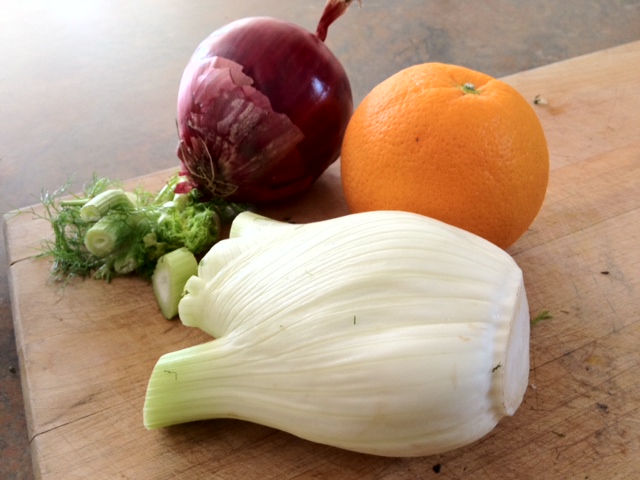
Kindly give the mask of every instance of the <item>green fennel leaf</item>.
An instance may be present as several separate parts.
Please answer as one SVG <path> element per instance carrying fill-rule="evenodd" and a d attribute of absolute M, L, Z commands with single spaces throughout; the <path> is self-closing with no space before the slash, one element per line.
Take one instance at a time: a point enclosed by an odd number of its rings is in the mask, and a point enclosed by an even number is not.
<path fill-rule="evenodd" d="M 230 222 L 239 213 L 250 207 L 221 200 L 203 201 L 198 191 L 194 189 L 185 194 L 175 194 L 175 188 L 179 181 L 178 175 L 172 176 L 159 193 L 149 192 L 140 187 L 131 192 L 135 199 L 133 208 L 117 205 L 110 208 L 98 219 L 89 221 L 82 218 L 80 211 L 86 201 L 109 189 L 121 188 L 121 183 L 94 174 L 92 181 L 85 185 L 81 195 L 75 195 L 70 192 L 72 181 L 68 180 L 62 187 L 52 192 L 42 192 L 41 199 L 45 213 L 35 215 L 47 220 L 52 226 L 53 236 L 44 240 L 40 257 L 52 257 L 51 278 L 57 282 L 72 277 L 89 277 L 110 281 L 114 276 L 133 273 L 150 279 L 158 259 L 165 254 L 184 246 L 197 255 L 203 253 L 219 240 L 221 225 Z M 94 238 L 103 241 L 110 238 L 107 250 L 95 249 L 90 242 Z M 98 221 L 103 232 L 97 233 L 96 229 Z M 102 256 L 93 255 L 92 250 Z"/>
<path fill-rule="evenodd" d="M 536 325 L 542 321 L 552 319 L 553 317 L 548 310 L 543 310 L 537 314 L 530 322 L 531 326 L 535 326 Z"/>

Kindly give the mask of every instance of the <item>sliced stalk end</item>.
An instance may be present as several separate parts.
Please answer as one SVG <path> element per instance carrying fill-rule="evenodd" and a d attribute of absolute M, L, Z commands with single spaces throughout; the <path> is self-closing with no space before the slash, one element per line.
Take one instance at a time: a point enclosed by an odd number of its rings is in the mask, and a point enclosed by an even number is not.
<path fill-rule="evenodd" d="M 123 219 L 105 217 L 97 221 L 87 232 L 84 240 L 85 246 L 90 253 L 99 258 L 104 258 L 117 250 L 129 237 L 131 233 L 131 228 Z"/>
<path fill-rule="evenodd" d="M 178 305 L 178 313 L 181 321 L 185 326 L 194 327 L 199 327 L 202 317 L 201 303 L 203 300 L 206 282 L 199 277 L 194 275 L 188 279 L 184 287 L 184 295 L 181 299 Z"/>
<path fill-rule="evenodd" d="M 213 418 L 221 416 L 220 407 L 216 404 L 217 390 L 216 373 L 221 370 L 220 363 L 226 353 L 224 338 L 163 355 L 155 365 L 148 384 L 143 411 L 144 426 L 148 429 L 155 429 L 188 422 Z"/>
<path fill-rule="evenodd" d="M 184 247 L 173 251 L 161 257 L 158 261 L 152 277 L 152 282 L 154 293 L 163 316 L 167 319 L 173 319 L 178 313 L 178 305 L 182 297 L 185 290 L 185 286 L 190 278 L 197 273 L 198 264 L 196 259 L 191 251 Z"/>
<path fill-rule="evenodd" d="M 113 265 L 114 271 L 119 274 L 124 275 L 132 273 L 137 269 L 138 265 L 138 261 L 134 249 L 129 249 L 115 258 Z"/>
<path fill-rule="evenodd" d="M 530 334 L 530 318 L 527 299 L 523 286 L 519 291 L 507 340 L 506 349 L 504 353 L 504 360 L 498 369 L 502 371 L 503 406 L 505 415 L 513 415 L 520 405 L 527 389 L 529 376 Z"/>
<path fill-rule="evenodd" d="M 95 196 L 82 206 L 80 210 L 80 215 L 83 221 L 97 221 L 109 210 L 116 207 L 130 209 L 134 208 L 134 204 L 128 194 L 122 190 L 114 189 L 109 189 Z"/>
<path fill-rule="evenodd" d="M 250 211 L 244 211 L 237 215 L 231 225 L 229 238 L 235 238 L 243 236 L 258 235 L 263 235 L 270 234 L 274 232 L 282 232 L 290 230 L 299 226 L 294 224 L 278 221 Z"/>

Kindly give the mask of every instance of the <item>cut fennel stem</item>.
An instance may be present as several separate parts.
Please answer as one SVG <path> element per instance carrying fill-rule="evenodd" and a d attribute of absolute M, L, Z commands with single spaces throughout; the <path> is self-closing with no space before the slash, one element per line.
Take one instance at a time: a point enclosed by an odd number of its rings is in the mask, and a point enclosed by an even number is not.
<path fill-rule="evenodd" d="M 85 221 L 97 221 L 112 208 L 133 209 L 134 205 L 128 192 L 117 189 L 109 189 L 92 198 L 80 208 L 80 217 Z"/>
<path fill-rule="evenodd" d="M 419 456 L 444 452 L 471 443 L 491 431 L 502 417 L 515 413 L 527 388 L 529 367 L 529 312 L 520 269 L 506 252 L 473 235 L 428 218 L 401 212 L 371 212 L 305 225 L 277 223 L 248 212 L 237 216 L 228 239 L 215 245 L 200 263 L 198 275 L 187 282 L 188 293 L 179 304 L 182 323 L 202 329 L 218 339 L 162 356 L 151 374 L 144 409 L 145 427 L 158 428 L 185 422 L 224 417 L 246 420 L 283 430 L 308 440 L 358 452 L 388 456 Z"/>
<path fill-rule="evenodd" d="M 167 319 L 173 319 L 178 313 L 178 306 L 184 292 L 185 285 L 190 277 L 196 274 L 198 265 L 195 255 L 186 247 L 182 247 L 164 255 L 158 260 L 151 279 L 154 293 L 163 316 Z"/>

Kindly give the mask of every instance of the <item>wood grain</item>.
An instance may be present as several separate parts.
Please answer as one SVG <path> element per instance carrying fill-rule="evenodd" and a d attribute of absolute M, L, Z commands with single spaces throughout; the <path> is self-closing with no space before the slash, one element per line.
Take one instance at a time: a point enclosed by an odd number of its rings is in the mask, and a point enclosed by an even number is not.
<path fill-rule="evenodd" d="M 245 479 L 360 478 L 393 479 L 633 479 L 640 470 L 640 377 L 638 373 L 640 332 L 640 111 L 639 42 L 626 45 L 505 78 L 532 101 L 539 94 L 548 104 L 535 106 L 547 133 L 552 159 L 552 173 L 546 202 L 531 229 L 509 250 L 524 272 L 532 315 L 547 309 L 553 317 L 532 327 L 530 386 L 520 409 L 479 442 L 442 455 L 409 459 L 383 458 L 363 455 L 311 443 L 269 428 L 235 420 L 217 420 L 147 432 L 142 425 L 142 407 L 147 380 L 154 364 L 161 354 L 207 340 L 207 335 L 161 318 L 151 291 L 142 279 L 118 279 L 108 285 L 98 281 L 76 281 L 61 289 L 47 283 L 48 261 L 33 257 L 49 226 L 29 212 L 5 217 L 14 320 L 37 476 L 49 479 L 101 478 L 162 479 L 188 478 Z M 300 222 L 317 220 L 347 213 L 340 191 L 338 164 L 333 166 L 311 191 L 295 203 L 270 209 L 267 214 Z M 151 187 L 161 184 L 169 172 L 130 181 Z"/>

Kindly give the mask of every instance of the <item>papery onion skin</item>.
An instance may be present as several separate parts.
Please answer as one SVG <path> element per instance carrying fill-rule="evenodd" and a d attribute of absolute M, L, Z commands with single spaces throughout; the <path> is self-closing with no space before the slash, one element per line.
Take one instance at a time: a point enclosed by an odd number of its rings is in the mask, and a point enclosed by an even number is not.
<path fill-rule="evenodd" d="M 353 112 L 353 102 L 350 84 L 344 68 L 329 49 L 318 36 L 293 23 L 266 17 L 253 17 L 233 22 L 213 33 L 201 43 L 194 53 L 182 77 L 178 101 L 178 127 L 180 139 L 178 153 L 187 174 L 196 186 L 213 196 L 225 196 L 236 201 L 259 203 L 285 199 L 305 191 L 339 157 L 342 140 L 347 124 Z M 254 162 L 246 159 L 264 147 L 264 130 L 260 139 L 247 138 L 237 145 L 231 159 L 223 154 L 217 158 L 216 145 L 227 142 L 226 137 L 221 141 L 211 118 L 203 121 L 202 113 L 207 107 L 208 96 L 193 95 L 202 85 L 204 72 L 215 57 L 228 60 L 242 67 L 242 72 L 252 83 L 233 94 L 246 95 L 253 103 L 254 89 L 268 99 L 273 114 L 286 116 L 302 135 L 296 137 L 294 129 L 286 131 L 288 136 L 281 144 L 294 143 L 287 153 L 274 147 L 277 154 L 269 159 L 261 158 Z M 270 120 L 260 125 L 267 129 L 272 124 Z M 283 123 L 281 130 L 287 130 Z"/>

